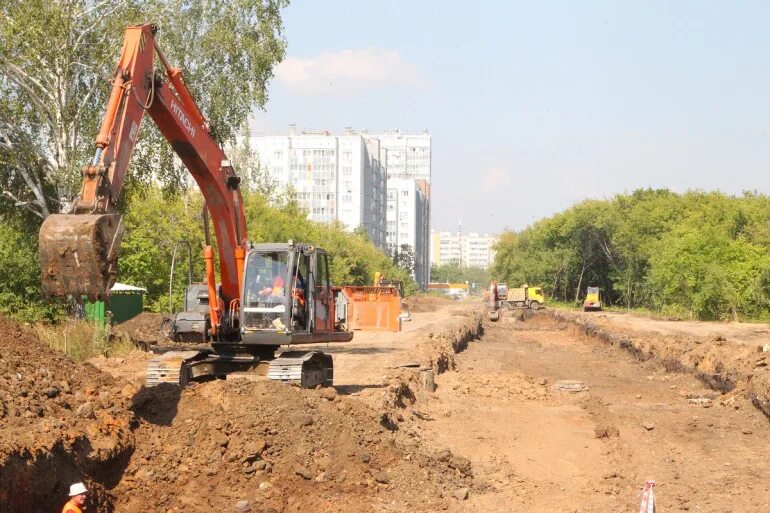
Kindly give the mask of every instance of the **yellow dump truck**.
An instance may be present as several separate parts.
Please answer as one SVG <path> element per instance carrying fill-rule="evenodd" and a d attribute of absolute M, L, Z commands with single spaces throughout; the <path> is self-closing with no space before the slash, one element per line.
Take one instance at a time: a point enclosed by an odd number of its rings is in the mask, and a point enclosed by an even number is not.
<path fill-rule="evenodd" d="M 601 290 L 597 287 L 588 287 L 585 298 L 583 304 L 584 311 L 601 311 L 603 307 L 603 296 Z"/>
<path fill-rule="evenodd" d="M 517 288 L 508 288 L 505 295 L 505 299 L 501 299 L 501 304 L 509 309 L 516 308 L 527 308 L 537 310 L 545 306 L 545 300 L 544 293 L 541 287 L 532 287 L 525 284 L 521 287 Z"/>

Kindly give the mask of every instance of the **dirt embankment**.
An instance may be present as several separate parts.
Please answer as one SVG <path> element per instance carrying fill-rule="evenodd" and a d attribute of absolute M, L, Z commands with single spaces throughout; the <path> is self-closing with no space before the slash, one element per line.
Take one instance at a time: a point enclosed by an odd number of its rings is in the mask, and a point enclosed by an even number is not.
<path fill-rule="evenodd" d="M 103 491 L 116 483 L 133 449 L 133 435 L 130 428 L 132 417 L 129 407 L 135 389 L 117 381 L 87 364 L 78 364 L 40 342 L 33 332 L 5 318 L 0 318 L 0 342 L 2 349 L 0 356 L 0 511 L 29 512 L 53 511 L 60 506 L 60 498 L 66 496 L 66 487 L 74 481 L 87 480 L 100 505 L 95 511 L 108 511 L 111 498 Z"/>
<path fill-rule="evenodd" d="M 451 313 L 451 317 L 439 325 L 433 325 L 417 333 L 417 339 L 413 348 L 406 360 L 413 362 L 414 367 L 405 369 L 394 369 L 385 376 L 386 391 L 382 399 L 383 414 L 388 422 L 397 422 L 404 417 L 397 413 L 393 416 L 393 411 L 414 404 L 425 389 L 432 393 L 431 379 L 426 382 L 426 370 L 434 376 L 456 368 L 455 355 L 463 351 L 471 341 L 481 336 L 483 332 L 481 304 L 468 304 L 465 309 L 459 309 Z"/>
<path fill-rule="evenodd" d="M 438 459 L 407 451 L 397 444 L 392 434 L 380 425 L 378 416 L 359 402 L 337 395 L 334 389 L 306 390 L 266 381 L 221 381 L 195 385 L 181 392 L 175 387 L 148 389 L 137 398 L 136 410 L 142 421 L 137 433 L 137 449 L 116 491 L 121 511 L 142 511 L 148 498 L 162 511 L 225 509 L 240 499 L 247 499 L 258 505 L 260 511 L 315 511 L 366 512 L 381 509 L 396 511 L 437 511 L 446 507 L 443 496 L 449 491 L 464 485 L 468 478 Z"/>
<path fill-rule="evenodd" d="M 127 335 L 138 347 L 148 348 L 151 345 L 156 344 L 167 339 L 170 333 L 170 324 L 166 322 L 163 315 L 158 313 L 142 312 L 138 316 L 117 325 L 113 329 L 113 334 L 117 336 Z"/>
<path fill-rule="evenodd" d="M 453 302 L 453 300 L 446 297 L 436 296 L 415 295 L 404 299 L 402 302 L 403 308 L 411 313 L 418 313 L 433 312 Z"/>
<path fill-rule="evenodd" d="M 250 499 L 260 511 L 287 512 L 305 510 L 348 512 L 391 511 L 443 511 L 457 504 L 454 494 L 473 485 L 470 463 L 445 451 L 427 455 L 420 444 L 397 432 L 399 427 L 383 423 L 381 413 L 356 400 L 338 395 L 334 389 L 306 390 L 267 381 L 230 380 L 196 384 L 184 390 L 171 386 L 140 390 L 87 364 L 77 364 L 42 344 L 31 331 L 0 318 L 0 342 L 4 347 L 0 368 L 3 415 L 0 424 L 0 512 L 41 512 L 60 509 L 70 483 L 83 480 L 93 492 L 89 511 L 137 513 L 147 511 L 190 511 L 228 510 L 237 500 Z"/>
<path fill-rule="evenodd" d="M 690 373 L 717 391 L 724 393 L 743 394 L 770 419 L 770 354 L 766 345 L 734 341 L 722 335 L 708 336 L 664 335 L 659 333 L 630 331 L 606 322 L 599 317 L 595 320 L 576 313 L 559 311 L 548 311 L 549 315 L 576 328 L 580 334 L 598 339 L 605 343 L 626 349 L 642 360 L 654 359 L 671 371 Z"/>

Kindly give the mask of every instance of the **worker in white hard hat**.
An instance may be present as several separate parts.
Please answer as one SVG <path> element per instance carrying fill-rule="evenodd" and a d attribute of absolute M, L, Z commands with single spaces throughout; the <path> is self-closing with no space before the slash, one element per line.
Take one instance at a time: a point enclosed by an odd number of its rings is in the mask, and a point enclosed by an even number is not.
<path fill-rule="evenodd" d="M 82 513 L 82 509 L 85 503 L 88 490 L 82 482 L 72 484 L 70 487 L 69 494 L 70 498 L 63 508 L 61 513 Z"/>

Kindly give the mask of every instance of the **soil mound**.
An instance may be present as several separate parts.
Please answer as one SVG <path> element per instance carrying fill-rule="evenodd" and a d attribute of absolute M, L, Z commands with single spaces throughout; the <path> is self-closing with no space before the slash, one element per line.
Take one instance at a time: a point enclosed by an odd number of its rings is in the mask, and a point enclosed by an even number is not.
<path fill-rule="evenodd" d="M 146 348 L 168 338 L 169 330 L 169 326 L 164 321 L 163 315 L 158 313 L 142 312 L 134 318 L 119 324 L 113 328 L 113 332 L 116 336 L 127 335 L 137 346 Z"/>
<path fill-rule="evenodd" d="M 99 482 L 109 484 L 112 470 L 118 468 L 117 461 L 126 457 L 131 447 L 130 413 L 127 407 L 135 390 L 124 390 L 122 384 L 88 364 L 78 364 L 41 342 L 34 332 L 11 320 L 0 317 L 0 476 L 0 505 L 10 505 L 10 511 L 50 511 L 61 506 L 60 502 L 72 482 L 83 480 L 90 482 L 90 476 L 101 475 Z M 101 487 L 94 485 L 95 496 L 100 496 Z"/>
<path fill-rule="evenodd" d="M 338 395 L 333 388 L 308 390 L 265 380 L 233 379 L 196 384 L 186 389 L 168 385 L 144 389 L 105 374 L 90 364 L 74 362 L 41 342 L 31 330 L 0 317 L 0 406 L 0 512 L 40 513 L 60 509 L 70 483 L 83 480 L 92 492 L 88 511 L 138 513 L 148 511 L 227 511 L 239 500 L 249 499 L 259 512 L 307 511 L 359 513 L 378 511 L 444 511 L 457 502 L 455 491 L 473 486 L 472 470 L 466 459 L 424 454 L 417 441 L 402 433 L 381 413 L 354 399 Z"/>
<path fill-rule="evenodd" d="M 234 380 L 197 384 L 182 391 L 175 387 L 147 389 L 137 396 L 135 410 L 142 421 L 137 431 L 137 449 L 115 494 L 120 497 L 118 509 L 129 513 L 145 511 L 148 501 L 159 511 L 195 511 L 228 510 L 239 500 L 248 499 L 261 512 L 307 510 L 335 512 L 404 511 L 438 511 L 445 508 L 453 490 L 470 482 L 470 468 L 406 451 L 396 441 L 395 435 L 382 427 L 374 412 L 356 401 L 337 395 L 334 389 L 305 390 L 275 382 Z"/>
<path fill-rule="evenodd" d="M 443 307 L 453 303 L 453 300 L 445 297 L 433 296 L 412 296 L 402 301 L 404 308 L 411 313 L 418 313 L 433 312 Z"/>

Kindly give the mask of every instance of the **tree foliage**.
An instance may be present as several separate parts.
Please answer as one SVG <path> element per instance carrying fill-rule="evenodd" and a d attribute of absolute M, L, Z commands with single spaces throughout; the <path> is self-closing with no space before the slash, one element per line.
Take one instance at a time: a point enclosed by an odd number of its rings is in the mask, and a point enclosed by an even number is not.
<path fill-rule="evenodd" d="M 371 284 L 376 271 L 405 282 L 407 292 L 416 288 L 408 274 L 358 232 L 350 234 L 340 225 L 313 224 L 288 194 L 276 195 L 274 185 L 247 144 L 235 146 L 235 137 L 254 108 L 263 108 L 274 66 L 284 58 L 285 48 L 280 10 L 288 4 L 288 0 L 241 0 L 230 2 L 198 0 L 0 0 L 0 253 L 5 267 L 0 272 L 1 309 L 19 312 L 38 307 L 32 318 L 57 312 L 40 302 L 40 283 L 36 242 L 39 222 L 54 211 L 66 210 L 80 189 L 80 168 L 89 162 L 97 129 L 104 111 L 125 29 L 128 25 L 150 22 L 158 26 L 157 40 L 171 64 L 182 69 L 187 83 L 220 142 L 231 145 L 234 165 L 244 173 L 244 198 L 250 237 L 254 242 L 294 240 L 321 244 L 330 254 L 332 280 L 338 284 Z M 123 241 L 118 279 L 148 288 L 148 305 L 157 312 L 167 308 L 169 263 L 175 242 L 186 239 L 193 247 L 196 277 L 203 277 L 200 251 L 204 239 L 200 214 L 203 201 L 198 191 L 187 191 L 188 174 L 152 123 L 144 123 L 118 210 L 125 214 L 126 235 Z M 186 280 L 177 280 L 179 297 Z M 181 277 L 187 265 L 180 264 Z"/>
<path fill-rule="evenodd" d="M 168 307 L 168 290 L 170 263 L 175 241 L 187 240 L 193 248 L 194 275 L 197 280 L 203 279 L 203 264 L 200 256 L 204 241 L 203 225 L 201 220 L 202 196 L 196 190 L 180 194 L 165 193 L 159 187 L 149 186 L 133 194 L 128 200 L 125 220 L 126 232 L 121 251 L 118 280 L 147 288 L 147 307 L 155 311 L 165 311 Z M 406 271 L 395 266 L 387 255 L 375 247 L 361 234 L 347 232 L 341 224 L 323 224 L 309 221 L 306 213 L 293 202 L 275 206 L 265 196 L 257 192 L 244 191 L 244 200 L 249 238 L 253 242 L 284 242 L 288 240 L 318 244 L 329 253 L 331 280 L 333 284 L 367 285 L 373 283 L 375 271 L 383 272 L 388 278 L 405 281 L 407 294 L 417 289 Z M 175 282 L 175 304 L 180 306 L 182 292 L 186 282 L 187 262 L 179 260 Z"/>
<path fill-rule="evenodd" d="M 604 201 L 589 200 L 535 224 L 520 232 L 506 232 L 501 237 L 493 270 L 494 276 L 501 280 L 542 285 L 548 294 L 562 300 L 577 300 L 589 285 L 602 287 L 609 303 L 631 307 L 645 307 L 672 314 L 702 319 L 723 319 L 739 317 L 764 318 L 770 316 L 770 245 L 770 198 L 750 192 L 738 197 L 715 193 L 692 192 L 676 194 L 667 190 L 639 190 Z"/>
<path fill-rule="evenodd" d="M 151 22 L 159 26 L 158 40 L 170 62 L 184 71 L 187 83 L 220 139 L 227 140 L 242 126 L 253 108 L 263 106 L 267 98 L 266 88 L 274 65 L 282 60 L 285 50 L 280 9 L 288 4 L 286 0 L 240 0 L 236 2 L 210 2 L 203 0 L 74 0 L 68 1 L 0 0 L 0 177 L 0 192 L 6 201 L 43 219 L 51 212 L 65 209 L 79 191 L 80 168 L 87 163 L 94 150 L 93 142 L 105 106 L 126 25 Z M 171 150 L 151 123 L 146 124 L 132 164 L 132 182 L 159 180 L 173 189 L 186 184 L 186 172 L 171 156 Z"/>
<path fill-rule="evenodd" d="M 415 256 L 413 247 L 408 244 L 401 244 L 400 247 L 393 249 L 391 257 L 394 265 L 395 265 L 412 275 L 415 270 Z"/>
<path fill-rule="evenodd" d="M 41 318 L 50 320 L 58 316 L 62 310 L 58 304 L 47 304 L 41 301 L 42 294 L 36 233 L 29 233 L 18 221 L 10 220 L 0 216 L 0 283 L 0 313 L 24 321 L 28 321 Z"/>

